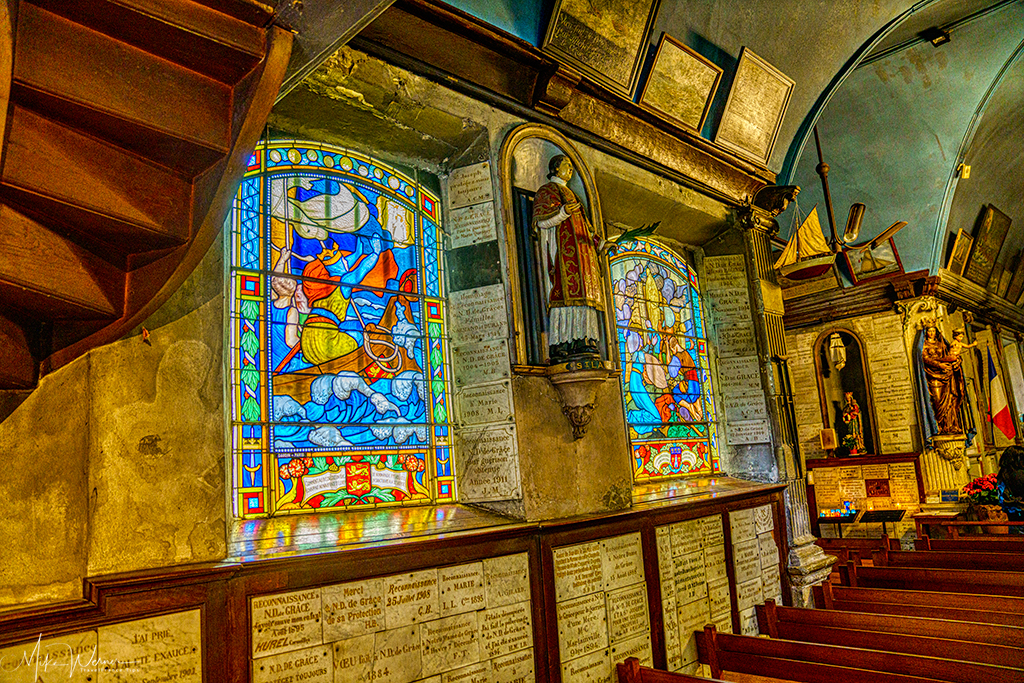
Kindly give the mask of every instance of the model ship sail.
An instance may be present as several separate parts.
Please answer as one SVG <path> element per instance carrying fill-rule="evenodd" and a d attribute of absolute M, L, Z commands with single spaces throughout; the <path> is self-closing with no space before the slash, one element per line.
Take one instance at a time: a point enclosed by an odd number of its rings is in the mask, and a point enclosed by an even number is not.
<path fill-rule="evenodd" d="M 823 235 L 815 207 L 814 207 L 789 241 L 774 266 L 783 276 L 793 280 L 805 280 L 820 275 L 829 269 L 833 264 L 835 257 Z"/>

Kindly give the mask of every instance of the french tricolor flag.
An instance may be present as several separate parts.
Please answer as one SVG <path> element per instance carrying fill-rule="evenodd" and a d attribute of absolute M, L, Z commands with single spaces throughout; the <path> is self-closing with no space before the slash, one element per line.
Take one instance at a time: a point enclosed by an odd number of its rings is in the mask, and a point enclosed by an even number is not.
<path fill-rule="evenodd" d="M 1004 435 L 1009 440 L 1013 440 L 1015 436 L 1015 430 L 1004 387 L 995 367 L 990 349 L 988 349 L 989 391 L 989 419 Z"/>

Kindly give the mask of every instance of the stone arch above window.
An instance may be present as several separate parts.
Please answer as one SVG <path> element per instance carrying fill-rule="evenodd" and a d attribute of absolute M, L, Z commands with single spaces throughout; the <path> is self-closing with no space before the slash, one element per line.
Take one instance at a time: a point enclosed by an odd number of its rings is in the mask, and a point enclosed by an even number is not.
<path fill-rule="evenodd" d="M 707 476 L 720 472 L 717 427 L 704 318 L 700 297 L 700 288 L 695 271 L 674 253 L 654 240 L 636 239 L 620 244 L 610 260 L 618 345 L 623 375 L 623 397 L 634 483 L 648 483 L 669 478 Z"/>
<path fill-rule="evenodd" d="M 241 517 L 382 506 L 454 502 L 455 490 L 450 438 L 450 390 L 439 199 L 426 177 L 349 150 L 314 142 L 272 139 L 256 146 L 230 215 L 230 291 L 231 427 L 235 515 Z"/>

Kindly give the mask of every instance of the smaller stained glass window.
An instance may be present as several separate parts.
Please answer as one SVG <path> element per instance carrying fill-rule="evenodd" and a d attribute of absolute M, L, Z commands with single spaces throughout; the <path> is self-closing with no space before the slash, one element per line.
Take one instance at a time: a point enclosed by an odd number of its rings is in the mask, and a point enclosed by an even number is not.
<path fill-rule="evenodd" d="M 717 431 L 706 336 L 696 275 L 682 259 L 655 241 L 638 239 L 621 244 L 610 262 L 620 357 L 623 370 L 624 401 L 635 483 L 645 483 L 667 478 L 711 475 L 719 472 Z"/>

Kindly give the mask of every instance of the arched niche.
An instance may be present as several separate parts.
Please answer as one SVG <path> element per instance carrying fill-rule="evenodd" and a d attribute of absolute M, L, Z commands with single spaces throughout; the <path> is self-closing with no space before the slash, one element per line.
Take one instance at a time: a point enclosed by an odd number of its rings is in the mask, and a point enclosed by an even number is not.
<path fill-rule="evenodd" d="M 500 153 L 500 176 L 502 192 L 502 208 L 509 267 L 512 272 L 515 360 L 516 365 L 548 365 L 547 336 L 546 292 L 542 292 L 538 276 L 541 259 L 530 229 L 533 198 L 539 188 L 547 182 L 548 163 L 552 156 L 562 153 L 570 158 L 576 172 L 568 184 L 587 210 L 588 218 L 598 235 L 605 236 L 600 202 L 592 173 L 576 148 L 558 130 L 538 124 L 525 124 L 516 128 L 505 138 Z M 615 346 L 608 341 L 616 339 L 608 314 L 602 316 L 601 327 L 604 333 L 602 357 L 611 359 Z M 607 261 L 601 258 L 606 302 L 611 302 Z"/>
<path fill-rule="evenodd" d="M 863 342 L 857 334 L 847 328 L 830 328 L 819 335 L 814 344 L 814 356 L 823 427 L 835 430 L 837 446 L 842 447 L 845 435 L 850 432 L 844 417 L 846 394 L 851 392 L 860 412 L 864 449 L 863 453 L 858 450 L 858 455 L 878 454 L 878 437 L 868 364 Z"/>

